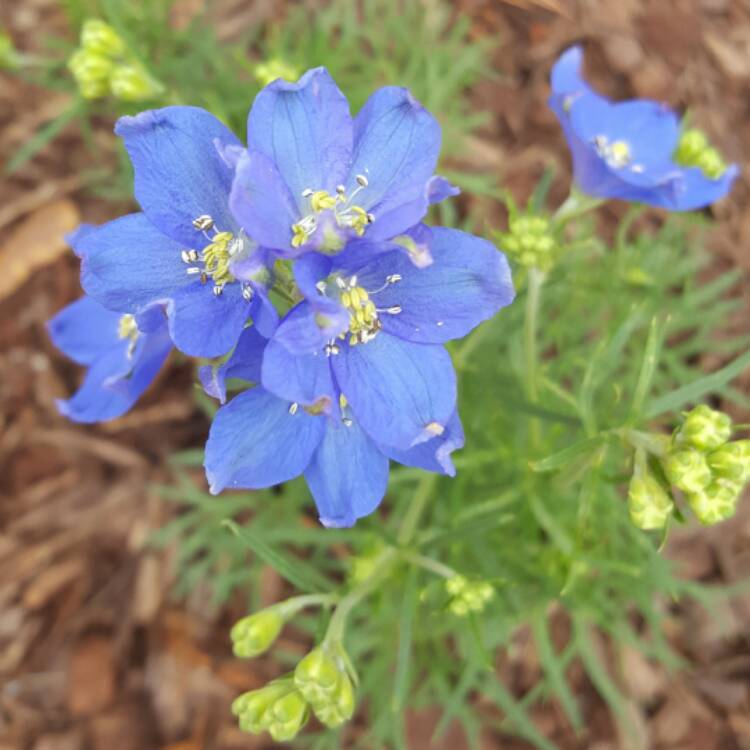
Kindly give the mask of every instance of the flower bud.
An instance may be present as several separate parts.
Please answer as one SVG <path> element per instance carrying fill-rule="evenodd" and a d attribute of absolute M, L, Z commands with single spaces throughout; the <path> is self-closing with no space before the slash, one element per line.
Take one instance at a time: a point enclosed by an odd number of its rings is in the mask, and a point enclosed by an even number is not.
<path fill-rule="evenodd" d="M 741 485 L 724 479 L 717 479 L 701 492 L 687 494 L 688 502 L 693 512 L 700 522 L 705 525 L 712 525 L 727 519 L 733 515 L 736 509 L 736 505 L 741 489 Z"/>
<path fill-rule="evenodd" d="M 686 449 L 670 452 L 662 461 L 664 471 L 671 484 L 686 492 L 698 492 L 705 488 L 712 480 L 711 471 L 705 454 L 695 449 Z"/>
<path fill-rule="evenodd" d="M 10 36 L 2 30 L 0 30 L 0 70 L 8 70 L 18 68 L 21 61 L 18 53 L 15 48 L 12 40 Z"/>
<path fill-rule="evenodd" d="M 707 461 L 713 473 L 718 477 L 742 484 L 750 480 L 750 440 L 738 440 L 724 445 L 709 454 Z"/>
<path fill-rule="evenodd" d="M 68 67 L 75 79 L 82 96 L 87 99 L 94 99 L 106 96 L 109 92 L 109 81 L 113 66 L 112 61 L 104 56 L 81 49 L 79 49 L 69 58 Z"/>
<path fill-rule="evenodd" d="M 463 617 L 472 612 L 482 612 L 486 604 L 494 595 L 494 588 L 486 581 L 469 581 L 463 576 L 458 575 L 445 580 L 445 589 L 453 597 L 448 605 L 449 612 L 459 617 Z"/>
<path fill-rule="evenodd" d="M 117 98 L 123 101 L 135 102 L 156 97 L 164 91 L 162 84 L 152 78 L 138 64 L 128 63 L 115 66 L 110 79 L 111 93 Z"/>
<path fill-rule="evenodd" d="M 551 268 L 557 248 L 557 243 L 552 232 L 552 228 L 549 220 L 542 216 L 512 215 L 509 220 L 509 232 L 500 236 L 500 243 L 503 248 L 516 262 L 525 267 L 535 267 L 545 271 Z"/>
<path fill-rule="evenodd" d="M 662 485 L 649 471 L 636 471 L 630 482 L 628 496 L 628 506 L 631 520 L 635 526 L 644 530 L 650 530 L 663 528 L 672 512 L 674 505 L 672 499 Z"/>
<path fill-rule="evenodd" d="M 354 712 L 355 704 L 355 698 L 354 689 L 348 676 L 342 673 L 337 689 L 329 702 L 312 706 L 318 720 L 329 728 L 336 728 L 351 718 Z"/>
<path fill-rule="evenodd" d="M 297 688 L 308 702 L 314 706 L 319 703 L 329 702 L 338 688 L 340 679 L 343 673 L 334 657 L 330 655 L 325 647 L 319 645 L 303 658 L 297 665 L 294 675 L 294 681 Z"/>
<path fill-rule="evenodd" d="M 254 69 L 254 74 L 256 79 L 261 86 L 266 86 L 276 79 L 283 79 L 289 81 L 296 81 L 300 76 L 300 71 L 294 66 L 279 59 L 275 58 L 258 64 Z"/>
<path fill-rule="evenodd" d="M 247 692 L 239 696 L 232 704 L 232 713 L 238 717 L 240 729 L 246 732 L 257 734 L 265 730 L 268 724 L 269 711 L 276 701 L 287 693 L 293 686 L 291 679 L 286 678 L 274 681 L 259 689 Z"/>
<path fill-rule="evenodd" d="M 675 441 L 679 444 L 686 444 L 703 451 L 712 451 L 725 443 L 731 437 L 732 427 L 731 420 L 728 415 L 702 404 L 696 407 L 686 414 L 684 423 L 677 433 Z"/>
<path fill-rule="evenodd" d="M 284 623 L 283 619 L 275 607 L 271 607 L 239 620 L 233 627 L 230 634 L 233 644 L 233 652 L 239 658 L 249 658 L 260 655 L 269 649 L 279 635 Z"/>
<path fill-rule="evenodd" d="M 445 580 L 445 585 L 446 591 L 453 596 L 458 596 L 463 593 L 469 583 L 464 576 L 457 575 Z"/>
<path fill-rule="evenodd" d="M 306 722 L 309 716 L 309 711 L 307 703 L 297 689 L 293 688 L 286 694 L 275 701 L 268 712 L 268 731 L 274 741 L 279 742 L 288 741 L 294 738 Z"/>
<path fill-rule="evenodd" d="M 122 54 L 125 50 L 125 45 L 123 41 L 111 26 L 104 22 L 98 19 L 89 19 L 84 22 L 80 37 L 81 47 L 85 50 L 93 53 L 112 57 L 116 57 Z"/>

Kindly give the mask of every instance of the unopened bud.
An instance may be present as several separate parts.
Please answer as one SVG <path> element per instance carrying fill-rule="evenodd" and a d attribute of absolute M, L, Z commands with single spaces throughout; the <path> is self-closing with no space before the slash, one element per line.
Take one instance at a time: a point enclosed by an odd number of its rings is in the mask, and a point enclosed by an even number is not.
<path fill-rule="evenodd" d="M 688 129 L 681 134 L 674 156 L 676 162 L 684 166 L 691 166 L 700 168 L 706 176 L 712 179 L 718 179 L 726 169 L 726 164 L 717 150 L 711 146 L 705 134 L 696 129 Z"/>
<path fill-rule="evenodd" d="M 662 461 L 664 471 L 671 484 L 686 492 L 698 492 L 705 488 L 712 480 L 711 471 L 705 454 L 695 449 L 684 449 L 669 453 Z"/>
<path fill-rule="evenodd" d="M 294 681 L 296 686 L 307 701 L 313 705 L 330 701 L 336 690 L 343 672 L 339 667 L 336 659 L 322 646 L 318 646 L 303 658 L 297 665 L 294 675 Z"/>
<path fill-rule="evenodd" d="M 725 443 L 731 437 L 732 427 L 731 420 L 728 415 L 702 404 L 693 409 L 685 415 L 685 421 L 676 436 L 676 443 L 681 444 L 686 444 L 704 451 L 712 451 Z"/>
<path fill-rule="evenodd" d="M 293 687 L 288 693 L 274 702 L 269 712 L 268 721 L 268 731 L 272 738 L 277 742 L 289 741 L 295 737 L 307 721 L 309 714 L 308 705 L 298 690 Z"/>
<path fill-rule="evenodd" d="M 125 45 L 122 39 L 110 25 L 98 19 L 89 19 L 84 22 L 81 32 L 80 40 L 82 49 L 98 54 L 114 57 L 121 55 L 125 50 Z"/>
<path fill-rule="evenodd" d="M 743 484 L 750 479 L 750 440 L 740 440 L 724 444 L 708 455 L 708 463 L 713 473 L 718 477 Z"/>
<path fill-rule="evenodd" d="M 500 235 L 499 242 L 502 248 L 520 265 L 527 267 L 535 267 L 545 271 L 549 270 L 553 264 L 557 246 L 550 221 L 544 216 L 512 215 L 509 221 L 509 232 Z"/>
<path fill-rule="evenodd" d="M 701 492 L 688 494 L 687 499 L 692 511 L 700 522 L 705 525 L 713 525 L 729 518 L 735 513 L 737 500 L 741 490 L 741 485 L 727 480 L 717 479 Z"/>
<path fill-rule="evenodd" d="M 110 80 L 110 85 L 112 93 L 115 97 L 123 101 L 136 102 L 156 97 L 164 91 L 162 84 L 152 78 L 137 64 L 128 63 L 119 65 L 114 68 Z"/>
<path fill-rule="evenodd" d="M 336 691 L 329 702 L 314 705 L 313 709 L 318 720 L 330 728 L 336 728 L 351 718 L 354 712 L 355 706 L 355 698 L 354 689 L 350 680 L 347 675 L 342 674 Z"/>
<path fill-rule="evenodd" d="M 445 580 L 445 589 L 453 597 L 448 605 L 449 612 L 459 617 L 467 616 L 471 612 L 480 612 L 484 610 L 486 604 L 494 595 L 494 588 L 487 581 L 469 581 L 463 576 L 458 575 Z"/>
<path fill-rule="evenodd" d="M 68 62 L 68 67 L 75 79 L 82 96 L 87 99 L 94 99 L 106 96 L 109 92 L 109 81 L 113 68 L 113 62 L 106 57 L 80 48 L 71 57 Z"/>
<path fill-rule="evenodd" d="M 233 627 L 230 634 L 233 644 L 234 654 L 239 658 L 249 658 L 260 655 L 269 649 L 278 636 L 285 622 L 276 608 L 271 607 L 246 617 L 237 622 Z"/>
<path fill-rule="evenodd" d="M 270 683 L 262 688 L 244 693 L 237 698 L 232 705 L 232 713 L 238 717 L 240 729 L 246 732 L 257 734 L 265 730 L 268 724 L 268 713 L 275 701 L 287 693 L 293 686 L 290 679 L 282 679 Z"/>
<path fill-rule="evenodd" d="M 674 505 L 672 499 L 662 485 L 650 472 L 646 471 L 636 471 L 630 482 L 628 494 L 628 506 L 631 519 L 634 525 L 645 530 L 650 530 L 663 528 L 672 512 Z"/>

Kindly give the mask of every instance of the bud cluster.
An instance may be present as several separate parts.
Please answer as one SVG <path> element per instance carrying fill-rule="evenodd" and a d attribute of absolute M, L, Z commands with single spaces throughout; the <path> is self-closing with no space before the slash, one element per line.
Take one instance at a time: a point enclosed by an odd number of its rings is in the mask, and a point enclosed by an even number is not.
<path fill-rule="evenodd" d="M 264 687 L 242 694 L 232 703 L 232 712 L 238 717 L 240 730 L 255 734 L 267 731 L 276 742 L 288 741 L 294 738 L 309 718 L 309 709 L 307 703 L 295 685 L 295 681 L 290 675 L 273 681 Z"/>
<path fill-rule="evenodd" d="M 470 613 L 483 611 L 487 603 L 494 595 L 494 590 L 491 584 L 485 581 L 470 581 L 462 575 L 457 575 L 445 580 L 445 589 L 451 598 L 448 604 L 449 611 L 459 617 L 465 617 Z"/>
<path fill-rule="evenodd" d="M 110 94 L 123 101 L 139 101 L 152 98 L 163 92 L 163 86 L 152 78 L 128 50 L 123 40 L 111 26 L 98 19 L 87 19 L 82 28 L 79 46 L 68 60 L 68 66 L 75 79 L 82 96 L 87 99 L 95 99 L 104 97 Z"/>
<path fill-rule="evenodd" d="M 499 236 L 499 242 L 503 250 L 520 265 L 527 268 L 536 268 L 544 272 L 549 271 L 553 266 L 558 246 L 550 220 L 545 217 L 524 215 L 511 211 L 509 222 L 509 231 Z"/>
<path fill-rule="evenodd" d="M 674 434 L 670 449 L 662 461 L 665 474 L 673 485 L 684 492 L 689 505 L 700 522 L 709 525 L 717 523 L 732 516 L 743 487 L 750 478 L 750 440 L 738 440 L 730 442 L 732 431 L 732 424 L 728 415 L 701 404 L 686 414 L 683 424 Z"/>
<path fill-rule="evenodd" d="M 267 608 L 240 620 L 234 625 L 230 632 L 230 636 L 233 643 L 233 653 L 239 658 L 250 658 L 260 655 L 269 649 L 279 635 L 284 623 L 279 606 Z"/>
<path fill-rule="evenodd" d="M 711 146 L 706 136 L 702 131 L 695 129 L 686 129 L 681 135 L 674 157 L 676 162 L 685 166 L 694 166 L 700 168 L 707 177 L 717 180 L 725 172 L 727 167 L 719 152 Z"/>

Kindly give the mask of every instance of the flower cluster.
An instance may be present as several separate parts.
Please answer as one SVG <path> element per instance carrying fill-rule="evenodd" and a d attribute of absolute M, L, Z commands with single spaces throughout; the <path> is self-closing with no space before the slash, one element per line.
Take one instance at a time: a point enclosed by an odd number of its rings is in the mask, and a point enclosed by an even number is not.
<path fill-rule="evenodd" d="M 635 469 L 629 492 L 629 506 L 633 522 L 642 529 L 662 528 L 676 510 L 670 485 L 683 493 L 689 507 L 700 522 L 707 525 L 716 524 L 732 516 L 743 488 L 750 479 L 750 440 L 745 439 L 730 441 L 733 429 L 730 417 L 705 405 L 699 405 L 684 415 L 684 420 L 671 437 L 652 436 L 655 446 L 654 456 L 650 461 L 643 450 L 636 450 Z"/>
<path fill-rule="evenodd" d="M 705 136 L 691 129 L 682 132 L 676 114 L 663 104 L 646 100 L 634 100 L 615 103 L 596 93 L 581 77 L 582 49 L 574 46 L 561 56 L 552 70 L 552 92 L 549 102 L 562 127 L 572 154 L 575 179 L 582 192 L 601 198 L 613 198 L 653 205 L 675 211 L 687 211 L 704 207 L 726 195 L 738 173 L 737 165 L 725 166 L 717 152 L 709 146 Z"/>
<path fill-rule="evenodd" d="M 111 95 L 123 101 L 135 102 L 153 98 L 163 92 L 163 86 L 157 81 L 153 79 L 128 49 L 124 41 L 111 26 L 98 19 L 88 19 L 82 27 L 79 46 L 68 61 L 68 66 L 75 79 L 82 97 L 86 99 L 96 99 Z"/>
<path fill-rule="evenodd" d="M 461 337 L 514 299 L 506 258 L 490 243 L 468 233 L 422 224 L 429 206 L 458 192 L 446 179 L 434 175 L 441 140 L 438 122 L 404 88 L 388 87 L 376 91 L 353 119 L 346 100 L 324 68 L 309 71 L 295 84 L 277 78 L 258 95 L 249 113 L 247 146 L 207 111 L 191 107 L 169 107 L 119 119 L 116 127 L 135 168 L 135 194 L 142 210 L 99 227 L 84 226 L 70 240 L 82 263 L 82 284 L 88 296 L 60 313 L 49 325 L 53 339 L 62 350 L 89 369 L 81 390 L 60 408 L 71 418 L 87 422 L 118 417 L 134 404 L 173 347 L 190 356 L 217 359 L 199 371 L 204 390 L 223 404 L 214 418 L 206 447 L 205 469 L 212 493 L 228 488 L 265 488 L 304 474 L 325 526 L 348 526 L 377 507 L 386 491 L 390 460 L 453 476 L 450 453 L 464 444 L 463 430 L 456 408 L 456 376 L 444 343 Z M 227 403 L 227 380 L 244 380 L 247 387 Z"/>

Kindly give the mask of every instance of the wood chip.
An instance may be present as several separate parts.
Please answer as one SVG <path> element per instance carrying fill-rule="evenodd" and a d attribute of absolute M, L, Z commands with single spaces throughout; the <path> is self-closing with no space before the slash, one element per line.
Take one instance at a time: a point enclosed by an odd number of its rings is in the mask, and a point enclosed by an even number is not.
<path fill-rule="evenodd" d="M 113 701 L 116 691 L 116 664 L 114 643 L 112 638 L 98 634 L 89 634 L 80 638 L 73 648 L 68 669 L 67 704 L 72 714 L 78 716 L 90 715 L 104 709 Z"/>
<path fill-rule="evenodd" d="M 86 562 L 84 558 L 74 558 L 62 562 L 47 569 L 31 582 L 26 589 L 23 596 L 23 604 L 28 609 L 35 610 L 43 607 L 72 582 L 86 573 Z"/>
<path fill-rule="evenodd" d="M 16 228 L 8 235 L 6 240 L 0 248 L 0 265 L 3 269 L 3 273 L 0 277 L 0 301 L 18 289 L 38 270 L 53 262 L 67 250 L 67 244 L 64 238 L 67 233 L 72 231 L 80 222 L 79 210 L 71 200 L 63 199 L 44 206 L 31 214 Z"/>

